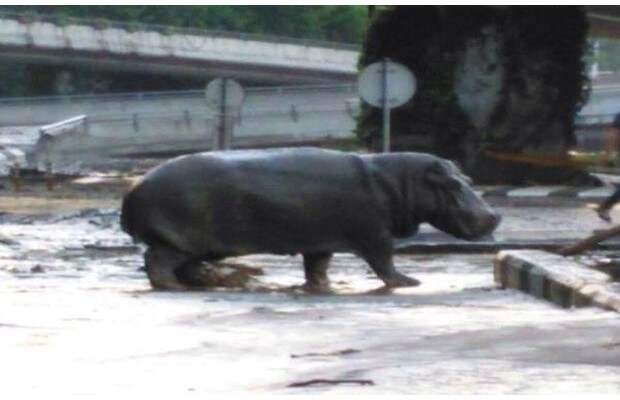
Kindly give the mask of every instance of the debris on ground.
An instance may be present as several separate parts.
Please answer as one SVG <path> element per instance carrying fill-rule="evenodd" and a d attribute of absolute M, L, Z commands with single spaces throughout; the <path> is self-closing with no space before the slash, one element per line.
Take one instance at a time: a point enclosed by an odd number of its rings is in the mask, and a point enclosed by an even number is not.
<path fill-rule="evenodd" d="M 601 242 L 616 236 L 620 235 L 620 225 L 618 225 L 606 230 L 596 230 L 593 234 L 582 240 L 581 240 L 574 244 L 566 247 L 558 251 L 558 254 L 565 256 L 575 255 L 591 249 L 596 245 Z"/>
<path fill-rule="evenodd" d="M 0 233 L 0 243 L 6 245 L 12 246 L 17 245 L 20 243 Z"/>
<path fill-rule="evenodd" d="M 238 288 L 250 290 L 260 288 L 260 283 L 253 277 L 265 274 L 261 268 L 252 267 L 237 263 L 227 262 L 202 262 L 199 268 L 193 271 L 192 275 L 184 277 L 202 288 Z"/>
<path fill-rule="evenodd" d="M 349 384 L 353 384 L 365 386 L 371 386 L 375 385 L 374 381 L 365 379 L 346 379 L 342 380 L 324 379 L 314 379 L 312 380 L 292 383 L 287 386 L 290 388 L 305 387 L 319 385 L 330 385 Z"/>
<path fill-rule="evenodd" d="M 606 273 L 615 281 L 620 281 L 620 254 L 616 251 L 594 251 L 575 256 L 575 260 L 590 268 Z"/>
<path fill-rule="evenodd" d="M 45 268 L 42 265 L 38 264 L 34 266 L 30 269 L 31 274 L 32 273 L 42 273 L 46 272 Z"/>
<path fill-rule="evenodd" d="M 360 353 L 361 351 L 362 350 L 354 349 L 346 349 L 342 350 L 333 352 L 321 353 L 314 352 L 301 354 L 291 354 L 291 358 L 301 358 L 312 357 L 335 356 L 339 356 Z"/>

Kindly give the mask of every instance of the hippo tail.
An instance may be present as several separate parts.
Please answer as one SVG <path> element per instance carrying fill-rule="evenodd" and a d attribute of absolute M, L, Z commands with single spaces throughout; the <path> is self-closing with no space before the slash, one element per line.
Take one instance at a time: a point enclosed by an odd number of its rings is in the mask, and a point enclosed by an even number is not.
<path fill-rule="evenodd" d="M 134 219 L 132 218 L 132 214 L 133 209 L 132 204 L 132 200 L 134 193 L 133 191 L 129 191 L 124 197 L 122 202 L 121 217 L 120 221 L 122 230 L 131 236 L 135 239 L 135 226 Z"/>
<path fill-rule="evenodd" d="M 132 237 L 134 243 L 143 243 L 150 245 L 167 241 L 159 236 L 156 232 L 149 228 L 149 224 L 145 222 L 144 218 L 140 210 L 143 209 L 143 203 L 141 200 L 139 191 L 135 186 L 134 189 L 127 193 L 123 198 L 121 210 L 120 223 L 122 230 Z"/>

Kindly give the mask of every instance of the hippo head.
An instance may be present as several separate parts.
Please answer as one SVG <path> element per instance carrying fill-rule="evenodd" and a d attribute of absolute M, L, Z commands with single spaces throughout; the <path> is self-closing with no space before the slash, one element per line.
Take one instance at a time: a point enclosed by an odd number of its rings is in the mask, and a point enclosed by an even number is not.
<path fill-rule="evenodd" d="M 474 240 L 490 234 L 494 231 L 501 219 L 481 197 L 472 190 L 470 178 L 464 175 L 452 162 L 437 158 L 425 169 L 421 178 L 423 182 L 422 198 L 418 198 L 424 211 L 425 221 L 429 223 L 436 228 L 461 239 Z"/>

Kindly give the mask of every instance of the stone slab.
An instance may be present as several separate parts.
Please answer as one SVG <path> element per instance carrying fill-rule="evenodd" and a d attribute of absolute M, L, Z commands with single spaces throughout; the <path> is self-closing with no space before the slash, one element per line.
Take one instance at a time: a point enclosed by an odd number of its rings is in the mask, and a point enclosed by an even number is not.
<path fill-rule="evenodd" d="M 576 242 L 572 239 L 556 239 L 552 240 L 518 240 L 470 242 L 456 240 L 448 241 L 441 241 L 437 240 L 429 241 L 403 241 L 395 243 L 395 253 L 402 254 L 415 254 L 423 252 L 427 254 L 460 253 L 495 253 L 501 250 L 513 250 L 532 249 L 550 251 L 557 251 Z M 600 243 L 592 248 L 596 250 L 620 250 L 620 242 L 614 241 L 608 241 L 610 242 Z"/>
<path fill-rule="evenodd" d="M 512 190 L 508 193 L 508 197 L 535 197 L 548 196 L 552 193 L 565 188 L 565 186 L 532 186 L 534 187 L 529 187 Z"/>
<path fill-rule="evenodd" d="M 583 191 L 579 192 L 578 197 L 579 198 L 603 198 L 607 197 L 613 193 L 614 189 L 615 188 L 609 187 L 599 187 L 601 188 L 597 188 Z"/>
<path fill-rule="evenodd" d="M 620 312 L 620 283 L 612 281 L 608 274 L 595 270 L 577 262 L 569 257 L 565 257 L 539 250 L 505 250 L 498 253 L 494 261 L 494 279 L 503 288 L 509 288 L 522 291 L 538 298 L 546 300 L 564 308 L 577 307 L 583 307 L 593 305 Z"/>

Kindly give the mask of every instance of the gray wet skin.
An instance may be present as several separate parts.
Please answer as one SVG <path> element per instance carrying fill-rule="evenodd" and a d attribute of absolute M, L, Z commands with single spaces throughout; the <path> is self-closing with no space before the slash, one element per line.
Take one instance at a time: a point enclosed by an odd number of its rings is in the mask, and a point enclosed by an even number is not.
<path fill-rule="evenodd" d="M 420 223 L 425 222 L 456 237 L 471 240 L 492 233 L 501 218 L 469 187 L 469 181 L 453 163 L 431 155 L 419 153 L 360 154 L 311 148 L 293 148 L 200 153 L 172 159 L 153 169 L 124 197 L 121 218 L 123 230 L 148 246 L 145 256 L 145 265 L 151 285 L 157 289 L 182 289 L 200 284 L 190 279 L 201 261 L 212 261 L 233 256 L 262 253 L 303 255 L 307 289 L 315 291 L 329 290 L 327 271 L 333 252 L 351 252 L 363 258 L 387 287 L 417 286 L 420 282 L 394 269 L 392 239 L 415 235 Z"/>

